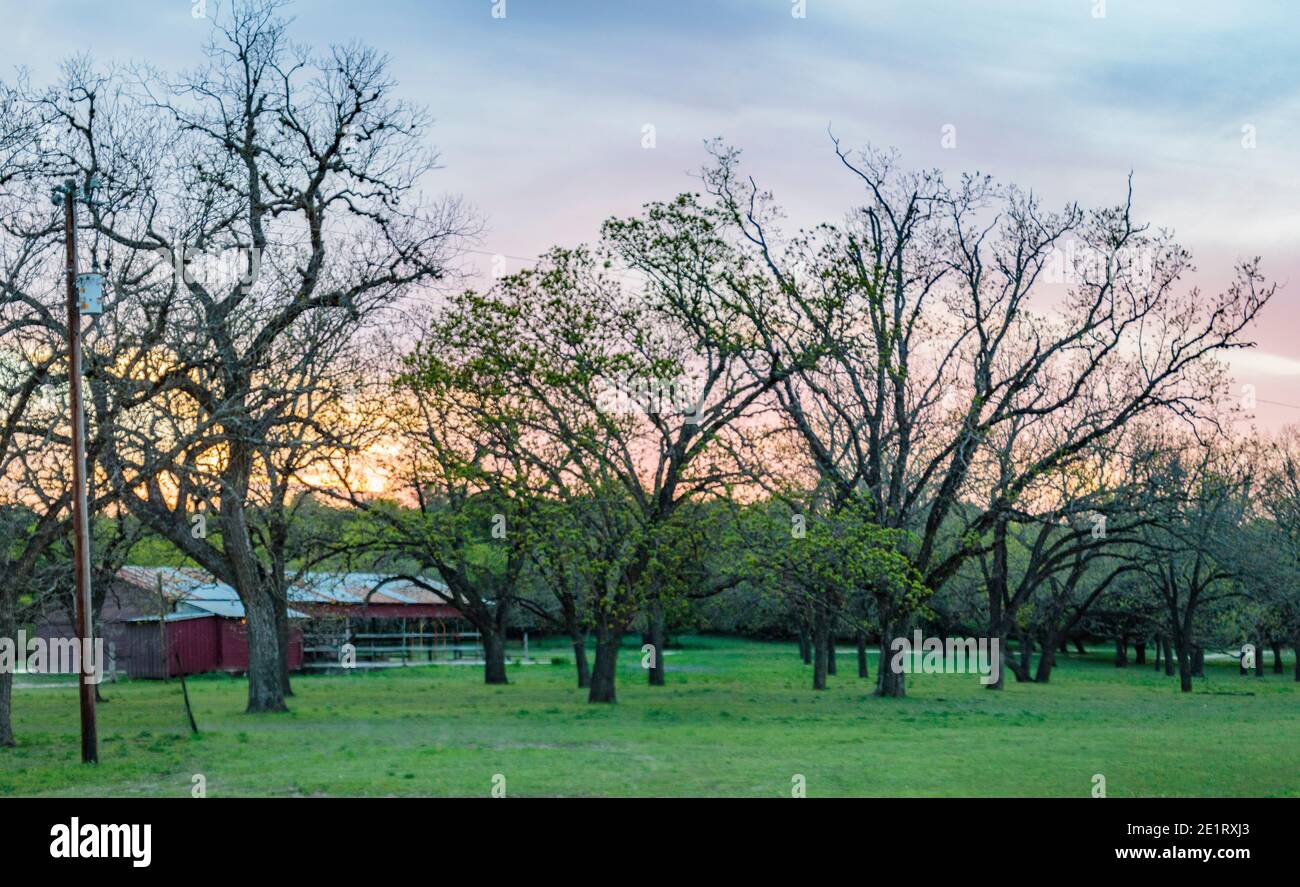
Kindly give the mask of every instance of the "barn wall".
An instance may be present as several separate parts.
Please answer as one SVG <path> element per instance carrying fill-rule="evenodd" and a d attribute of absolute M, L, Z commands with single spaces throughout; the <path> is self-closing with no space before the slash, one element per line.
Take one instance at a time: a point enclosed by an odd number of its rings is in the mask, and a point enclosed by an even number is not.
<path fill-rule="evenodd" d="M 246 671 L 248 667 L 248 652 L 247 627 L 241 620 L 227 619 L 219 619 L 219 663 L 216 667 L 226 671 Z M 301 630 L 296 627 L 290 627 L 289 669 L 295 671 L 301 669 L 303 658 L 303 643 Z"/>
<path fill-rule="evenodd" d="M 117 667 L 121 670 L 125 670 L 130 677 L 160 679 L 163 675 L 159 631 L 157 622 L 135 622 L 126 624 L 126 655 L 124 656 L 121 648 L 118 649 Z"/>
<path fill-rule="evenodd" d="M 167 622 L 168 638 L 168 676 L 187 675 L 221 670 L 235 672 L 248 670 L 248 656 L 246 627 L 236 620 L 211 616 Z M 126 623 L 128 655 L 124 660 L 119 652 L 118 666 L 134 678 L 159 679 L 163 676 L 158 622 Z M 301 668 L 303 657 L 302 631 L 294 627 L 290 637 L 290 668 L 295 671 Z"/>
<path fill-rule="evenodd" d="M 170 676 L 201 673 L 216 670 L 220 667 L 219 622 L 223 621 L 214 616 L 205 618 L 179 620 L 168 623 L 168 671 Z"/>
<path fill-rule="evenodd" d="M 219 661 L 221 669 L 229 671 L 243 671 L 247 669 L 249 660 L 248 653 L 247 630 L 245 625 L 236 620 L 221 619 L 219 631 Z"/>
<path fill-rule="evenodd" d="M 136 624 L 126 620 L 144 616 L 152 616 L 158 612 L 159 602 L 156 592 L 139 588 L 116 578 L 108 587 L 95 626 L 95 636 L 104 638 L 106 653 L 114 657 L 117 670 L 138 677 L 143 670 L 150 677 L 161 677 L 158 650 L 157 622 L 148 627 L 153 633 L 147 637 L 136 638 Z M 40 611 L 34 614 L 31 633 L 46 640 L 75 637 L 77 633 L 69 611 L 70 602 L 59 598 L 45 601 Z M 136 648 L 140 649 L 140 661 L 136 662 Z"/>

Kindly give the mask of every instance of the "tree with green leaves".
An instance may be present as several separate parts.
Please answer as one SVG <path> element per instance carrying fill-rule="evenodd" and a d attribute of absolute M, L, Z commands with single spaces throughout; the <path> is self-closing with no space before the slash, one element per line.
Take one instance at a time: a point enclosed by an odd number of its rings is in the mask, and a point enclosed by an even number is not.
<path fill-rule="evenodd" d="M 350 502 L 366 518 L 358 536 L 344 540 L 342 547 L 371 558 L 373 568 L 444 595 L 479 632 L 484 651 L 486 683 L 507 684 L 505 657 L 506 632 L 537 540 L 548 530 L 539 521 L 552 515 L 536 493 L 537 478 L 519 454 L 518 442 L 529 405 L 495 380 L 482 377 L 457 346 L 460 318 L 450 313 L 432 322 L 415 348 L 405 356 L 381 402 L 365 412 L 364 432 L 344 458 L 334 461 L 334 480 L 319 487 L 322 493 Z M 369 463 L 388 477 L 382 496 L 369 492 L 359 462 Z"/>
<path fill-rule="evenodd" d="M 634 618 L 665 595 L 661 545 L 683 505 L 740 478 L 727 449 L 734 425 L 760 407 L 763 396 L 790 370 L 770 361 L 760 370 L 742 318 L 715 297 L 716 287 L 743 286 L 746 273 L 734 252 L 713 236 L 686 200 L 649 207 L 642 217 L 607 222 L 598 250 L 553 250 L 538 268 L 505 278 L 488 293 L 465 293 L 448 301 L 444 323 L 460 335 L 448 348 L 459 364 L 473 368 L 480 386 L 495 384 L 522 405 L 519 433 L 510 440 L 511 455 L 535 475 L 550 495 L 566 501 L 593 501 L 601 506 L 583 511 L 583 531 L 597 535 L 609 569 L 587 596 L 596 649 L 589 696 L 591 702 L 614 702 L 617 646 Z"/>
<path fill-rule="evenodd" d="M 755 565 L 781 593 L 797 600 L 811 615 L 813 662 L 812 689 L 825 690 L 835 637 L 844 626 L 865 637 L 869 613 L 879 626 L 902 626 L 915 614 L 922 612 L 929 593 L 906 553 L 908 541 L 902 531 L 886 529 L 874 523 L 871 508 L 861 500 L 851 500 L 834 509 L 785 512 L 783 508 L 763 513 L 773 521 L 766 546 Z M 880 666 L 876 678 L 878 696 L 904 695 L 903 675 L 889 668 L 891 643 L 896 634 L 888 630 L 879 633 Z"/>
<path fill-rule="evenodd" d="M 1257 563 L 1255 587 L 1267 610 L 1269 623 L 1275 628 L 1274 658 L 1280 667 L 1281 643 L 1289 641 L 1296 658 L 1294 674 L 1295 682 L 1300 682 L 1300 426 L 1289 426 L 1263 448 L 1260 485 L 1257 490 L 1259 521 L 1258 531 L 1247 551 Z"/>
<path fill-rule="evenodd" d="M 1199 618 L 1205 608 L 1236 592 L 1232 583 L 1239 577 L 1243 562 L 1237 557 L 1253 479 L 1250 466 L 1236 463 L 1225 449 L 1193 439 L 1168 440 L 1155 459 L 1148 462 L 1147 484 L 1155 494 L 1147 506 L 1154 519 L 1142 529 L 1142 546 L 1132 553 L 1162 603 L 1177 663 L 1181 690 L 1189 693 L 1204 642 Z"/>

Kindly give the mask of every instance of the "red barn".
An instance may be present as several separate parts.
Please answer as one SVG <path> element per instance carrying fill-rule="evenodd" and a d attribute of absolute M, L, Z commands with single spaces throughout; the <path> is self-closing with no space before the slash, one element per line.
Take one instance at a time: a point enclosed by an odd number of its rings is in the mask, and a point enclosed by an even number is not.
<path fill-rule="evenodd" d="M 387 577 L 382 574 L 311 572 L 297 576 L 289 589 L 290 669 L 338 667 L 342 645 L 351 643 L 358 659 L 377 665 L 481 655 L 478 635 L 443 593 L 446 586 L 429 576 L 416 581 Z M 243 672 L 249 666 L 244 607 L 234 589 L 196 568 L 123 566 L 107 590 L 96 620 L 96 633 L 105 639 L 110 659 L 131 677 L 154 678 L 211 671 Z M 34 635 L 48 639 L 76 635 L 70 616 L 57 601 L 36 615 Z"/>
<path fill-rule="evenodd" d="M 161 678 L 215 671 L 242 672 L 248 668 L 248 647 L 246 627 L 243 619 L 202 612 L 178 612 L 167 615 L 161 624 L 156 616 L 138 617 L 127 622 L 127 661 L 122 664 L 132 678 Z M 289 669 L 294 670 L 301 668 L 303 657 L 302 631 L 296 626 L 290 628 Z"/>
<path fill-rule="evenodd" d="M 338 666 L 340 646 L 351 641 L 360 659 L 410 659 L 450 655 L 458 658 L 477 646 L 477 634 L 464 630 L 460 612 L 435 590 L 442 585 L 436 580 L 394 581 L 378 573 L 302 573 L 289 588 L 290 645 L 289 666 L 300 670 L 309 652 L 313 667 Z M 118 581 L 143 596 L 135 612 L 118 611 L 113 625 L 102 619 L 100 631 L 117 633 L 116 665 L 133 677 L 154 678 L 211 671 L 246 672 L 248 655 L 244 607 L 234 589 L 198 570 L 128 566 L 119 571 Z"/>

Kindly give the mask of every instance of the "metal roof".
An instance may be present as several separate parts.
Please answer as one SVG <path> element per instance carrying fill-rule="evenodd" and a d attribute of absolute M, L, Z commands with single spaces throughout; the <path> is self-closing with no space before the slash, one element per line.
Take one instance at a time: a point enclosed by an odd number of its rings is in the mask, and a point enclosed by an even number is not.
<path fill-rule="evenodd" d="M 290 590 L 289 597 L 291 601 L 351 604 L 441 604 L 449 602 L 445 595 L 422 587 L 406 579 L 394 579 L 379 573 L 360 572 L 344 573 L 309 572 L 304 574 Z M 421 580 L 442 592 L 448 587 L 439 580 L 427 578 Z"/>
<path fill-rule="evenodd" d="M 195 568 L 126 566 L 119 569 L 117 574 L 120 579 L 145 590 L 157 592 L 160 586 L 164 595 L 170 598 L 179 597 L 198 587 L 212 583 L 212 579 L 205 571 Z"/>
<path fill-rule="evenodd" d="M 241 619 L 245 617 L 245 611 L 242 602 L 238 601 L 192 598 L 179 601 L 177 607 L 200 611 L 205 615 L 215 615 L 225 618 Z M 307 614 L 291 608 L 286 613 L 291 618 L 307 618 Z"/>
<path fill-rule="evenodd" d="M 347 573 L 309 572 L 301 575 L 288 591 L 288 601 L 303 604 L 368 605 L 440 605 L 449 603 L 448 597 L 404 579 L 393 579 L 380 573 L 358 572 Z M 119 579 L 146 590 L 162 589 L 164 595 L 177 607 L 191 607 L 226 618 L 245 618 L 244 608 L 234 587 L 214 580 L 204 571 L 192 568 L 128 566 L 118 571 Z M 436 579 L 422 577 L 424 583 L 444 591 L 448 586 Z M 305 618 L 307 614 L 291 609 L 289 615 L 294 618 Z"/>
<path fill-rule="evenodd" d="M 198 612 L 179 612 L 169 613 L 164 617 L 164 621 L 169 622 L 173 622 L 205 618 L 209 618 L 212 614 L 200 611 Z M 130 623 L 134 623 L 157 622 L 159 617 L 156 615 L 147 615 L 127 619 L 123 621 Z"/>
<path fill-rule="evenodd" d="M 177 610 L 166 615 L 164 620 L 169 622 L 215 616 L 234 619 L 244 619 L 246 614 L 242 603 L 238 601 L 208 600 L 193 599 L 176 602 Z M 151 622 L 159 620 L 157 615 L 145 615 L 124 620 L 128 622 Z M 288 610 L 288 618 L 309 618 L 307 614 L 292 608 Z"/>

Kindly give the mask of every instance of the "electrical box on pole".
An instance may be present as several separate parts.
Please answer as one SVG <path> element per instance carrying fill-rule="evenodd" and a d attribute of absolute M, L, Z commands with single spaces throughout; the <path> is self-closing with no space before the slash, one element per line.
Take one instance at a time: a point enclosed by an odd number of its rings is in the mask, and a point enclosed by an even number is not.
<path fill-rule="evenodd" d="M 84 316 L 93 316 L 102 314 L 103 308 L 102 304 L 104 281 L 102 274 L 95 272 L 89 272 L 76 275 L 76 288 L 78 296 L 80 314 Z"/>

